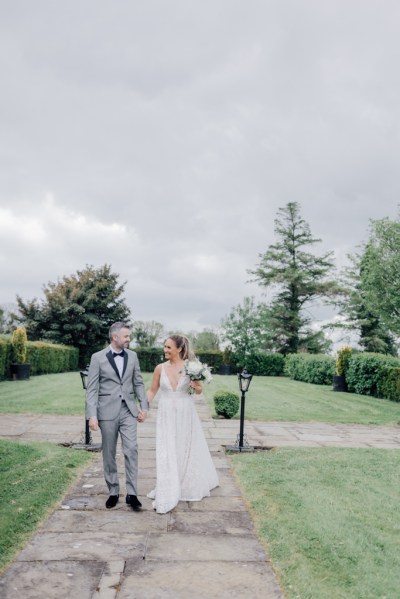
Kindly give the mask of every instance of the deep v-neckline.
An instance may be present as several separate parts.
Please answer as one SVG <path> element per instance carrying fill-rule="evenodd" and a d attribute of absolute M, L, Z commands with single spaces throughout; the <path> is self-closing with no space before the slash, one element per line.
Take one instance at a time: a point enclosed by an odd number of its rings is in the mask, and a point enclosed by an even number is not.
<path fill-rule="evenodd" d="M 174 388 L 170 379 L 165 368 L 165 364 L 163 364 L 163 371 L 168 381 L 170 387 L 173 393 L 174 391 L 174 394 L 177 390 L 182 377 L 183 376 L 182 371 L 183 371 L 183 367 L 182 367 L 175 389 Z"/>

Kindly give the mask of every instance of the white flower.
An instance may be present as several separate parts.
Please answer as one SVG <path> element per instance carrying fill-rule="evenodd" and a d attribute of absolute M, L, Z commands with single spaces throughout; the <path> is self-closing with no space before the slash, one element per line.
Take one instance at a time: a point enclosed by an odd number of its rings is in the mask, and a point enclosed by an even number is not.
<path fill-rule="evenodd" d="M 193 360 L 186 360 L 184 364 L 184 371 L 186 375 L 188 375 L 191 381 L 205 381 L 206 383 L 210 383 L 212 379 L 211 371 L 207 364 L 203 364 L 197 359 Z M 193 387 L 189 387 L 189 393 L 193 393 Z"/>

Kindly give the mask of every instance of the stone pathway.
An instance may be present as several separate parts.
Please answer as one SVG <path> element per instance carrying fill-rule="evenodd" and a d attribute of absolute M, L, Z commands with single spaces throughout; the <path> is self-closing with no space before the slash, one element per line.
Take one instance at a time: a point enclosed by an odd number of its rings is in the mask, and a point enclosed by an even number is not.
<path fill-rule="evenodd" d="M 139 482 L 143 511 L 137 514 L 125 505 L 124 495 L 115 510 L 106 510 L 104 505 L 107 494 L 102 471 L 101 454 L 96 455 L 95 460 L 0 579 L 0 598 L 5 599 L 95 599 L 233 599 L 237 597 L 253 599 L 284 598 L 267 557 L 258 541 L 250 518 L 230 470 L 229 459 L 225 456 L 223 446 L 234 444 L 239 428 L 238 421 L 212 419 L 205 403 L 197 400 L 197 406 L 220 479 L 220 486 L 201 502 L 181 502 L 173 512 L 165 515 L 156 515 L 146 494 L 155 484 L 155 432 L 156 410 L 152 410 L 145 424 L 139 427 L 140 458 Z M 357 447 L 400 448 L 400 427 L 278 422 L 267 423 L 246 421 L 245 432 L 251 445 L 262 448 L 290 446 L 307 447 Z M 0 421 L 0 437 L 25 441 L 37 440 L 68 444 L 81 443 L 85 424 L 83 417 L 2 414 Z M 123 457 L 119 454 L 119 470 L 123 473 Z M 94 433 L 93 442 L 100 443 L 100 433 Z"/>
<path fill-rule="evenodd" d="M 139 491 L 144 511 L 136 513 L 126 506 L 123 496 L 115 509 L 107 510 L 104 505 L 107 496 L 99 453 L 72 490 L 63 500 L 0 579 L 0 595 L 2 599 L 120 599 L 233 599 L 237 598 L 268 599 L 284 597 L 265 553 L 256 536 L 252 522 L 234 480 L 218 434 L 220 423 L 210 418 L 208 407 L 198 400 L 198 409 L 220 479 L 220 486 L 212 492 L 212 496 L 200 502 L 181 502 L 173 512 L 165 515 L 156 514 L 145 494 L 155 486 L 155 429 L 156 411 L 152 410 L 146 422 L 139 427 Z M 25 440 L 46 440 L 64 443 L 81 441 L 84 424 L 83 419 L 45 416 L 1 415 L 0 437 Z M 237 420 L 236 427 L 221 427 L 222 440 L 237 427 Z M 119 455 L 119 469 L 123 471 L 123 457 Z"/>

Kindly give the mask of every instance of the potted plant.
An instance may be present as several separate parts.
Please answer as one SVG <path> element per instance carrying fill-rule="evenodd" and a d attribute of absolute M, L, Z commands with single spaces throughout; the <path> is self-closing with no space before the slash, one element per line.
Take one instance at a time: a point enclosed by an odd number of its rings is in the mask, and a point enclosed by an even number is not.
<path fill-rule="evenodd" d="M 30 373 L 30 364 L 26 363 L 27 351 L 27 337 L 25 327 L 19 326 L 14 331 L 12 337 L 12 343 L 13 361 L 11 364 L 11 372 L 13 380 L 25 380 L 29 379 Z"/>
<path fill-rule="evenodd" d="M 333 390 L 336 391 L 346 392 L 347 390 L 346 373 L 352 353 L 352 348 L 348 347 L 344 347 L 337 351 L 336 368 L 336 373 L 333 377 Z"/>

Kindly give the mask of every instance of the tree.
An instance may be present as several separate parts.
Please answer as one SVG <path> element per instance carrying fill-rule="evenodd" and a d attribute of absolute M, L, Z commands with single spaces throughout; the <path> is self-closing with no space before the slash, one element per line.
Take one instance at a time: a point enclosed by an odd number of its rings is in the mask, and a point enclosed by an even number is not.
<path fill-rule="evenodd" d="M 221 325 L 222 331 L 222 338 L 229 343 L 231 348 L 237 356 L 240 363 L 245 364 L 248 356 L 257 351 L 271 349 L 271 343 L 269 334 L 270 328 L 269 311 L 265 304 L 261 303 L 256 304 L 254 297 L 245 297 L 242 305 L 238 305 L 233 308 L 228 316 L 223 320 Z"/>
<path fill-rule="evenodd" d="M 195 350 L 204 351 L 210 351 L 219 350 L 219 337 L 217 333 L 211 329 L 205 329 L 194 336 L 193 342 L 193 346 Z"/>
<path fill-rule="evenodd" d="M 17 295 L 17 304 L 30 340 L 41 339 L 76 347 L 79 349 L 80 365 L 84 366 L 89 360 L 92 353 L 104 347 L 108 337 L 108 328 L 113 322 L 120 321 L 129 322 L 130 312 L 122 296 L 126 284 L 118 285 L 119 274 L 111 272 L 111 266 L 105 265 L 96 270 L 92 265 L 70 276 L 65 276 L 57 283 L 50 282 L 43 288 L 45 299 L 40 302 L 36 299 L 25 302 Z"/>
<path fill-rule="evenodd" d="M 159 344 L 164 334 L 164 326 L 160 323 L 156 321 L 135 321 L 133 327 L 133 336 L 136 346 L 142 348 L 152 348 Z"/>
<path fill-rule="evenodd" d="M 365 301 L 374 314 L 378 315 L 386 330 L 395 335 L 400 335 L 400 220 L 393 221 L 386 218 L 371 222 L 371 228 L 370 237 L 364 253 L 365 265 L 365 272 L 363 276 L 363 287 L 365 294 Z"/>
<path fill-rule="evenodd" d="M 341 291 L 336 282 L 327 278 L 328 273 L 333 269 L 332 252 L 317 256 L 305 251 L 304 247 L 316 244 L 322 240 L 312 237 L 309 225 L 301 218 L 299 203 L 291 202 L 278 210 L 278 216 L 275 220 L 275 232 L 279 240 L 270 246 L 264 254 L 260 254 L 261 260 L 256 269 L 249 271 L 260 285 L 266 288 L 277 289 L 270 306 L 272 338 L 275 349 L 285 354 L 296 353 L 308 338 L 315 336 L 309 326 L 311 321 L 304 309 L 314 301 L 331 299 Z"/>
<path fill-rule="evenodd" d="M 337 326 L 349 330 L 357 330 L 359 337 L 359 344 L 366 351 L 393 355 L 397 355 L 395 341 L 393 336 L 383 322 L 379 310 L 371 303 L 368 291 L 370 245 L 367 241 L 360 254 L 349 255 L 350 265 L 344 269 L 343 278 L 346 292 L 340 299 L 340 314 L 347 319 Z"/>

